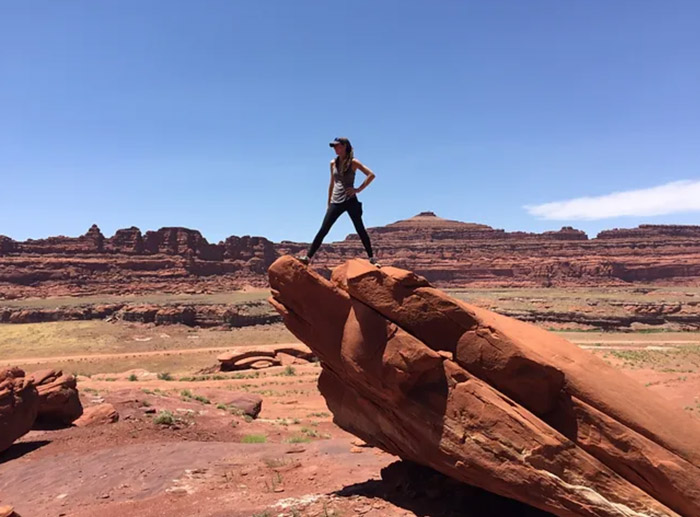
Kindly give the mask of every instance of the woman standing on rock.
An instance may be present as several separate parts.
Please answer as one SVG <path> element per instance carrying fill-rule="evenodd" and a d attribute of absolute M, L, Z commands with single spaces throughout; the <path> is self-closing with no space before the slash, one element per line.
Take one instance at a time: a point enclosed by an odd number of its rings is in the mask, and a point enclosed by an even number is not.
<path fill-rule="evenodd" d="M 379 265 L 373 255 L 370 239 L 362 220 L 362 203 L 357 199 L 356 195 L 367 187 L 375 179 L 375 174 L 367 167 L 354 157 L 353 148 L 349 140 L 344 137 L 337 137 L 329 145 L 334 149 L 337 156 L 330 163 L 330 182 L 328 194 L 328 207 L 322 225 L 309 248 L 307 254 L 297 257 L 303 263 L 308 264 L 320 246 L 323 240 L 335 222 L 346 210 L 351 219 L 372 264 Z M 358 169 L 367 176 L 362 184 L 356 190 L 354 186 L 355 174 Z"/>

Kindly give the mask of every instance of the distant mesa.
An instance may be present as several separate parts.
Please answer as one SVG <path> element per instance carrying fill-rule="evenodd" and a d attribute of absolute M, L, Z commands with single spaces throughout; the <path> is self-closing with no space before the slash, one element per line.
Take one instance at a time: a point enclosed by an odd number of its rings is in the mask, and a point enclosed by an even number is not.
<path fill-rule="evenodd" d="M 658 239 L 679 237 L 700 238 L 700 226 L 694 225 L 655 225 L 645 224 L 632 229 L 616 229 L 601 231 L 597 236 L 598 239 Z"/>
<path fill-rule="evenodd" d="M 0 254 L 19 253 L 42 254 L 46 255 L 55 254 L 75 255 L 97 253 L 140 255 L 176 255 L 208 261 L 240 260 L 247 261 L 258 257 L 269 266 L 276 257 L 273 243 L 264 237 L 232 236 L 217 244 L 210 244 L 199 231 L 181 227 L 164 227 L 154 231 L 148 231 L 143 234 L 140 229 L 134 226 L 116 231 L 113 237 L 105 238 L 97 225 L 93 224 L 84 235 L 77 237 L 56 236 L 43 239 L 29 239 L 23 242 L 17 242 L 8 237 L 0 236 Z"/>
<path fill-rule="evenodd" d="M 498 229 L 484 224 L 447 219 L 439 216 L 433 211 L 422 211 L 412 217 L 368 229 L 375 250 L 382 263 L 413 270 L 439 287 L 531 287 L 608 286 L 657 283 L 669 285 L 700 286 L 700 226 L 682 225 L 641 225 L 637 228 L 605 230 L 590 240 L 585 232 L 567 225 L 557 230 L 536 233 Z M 75 237 L 59 236 L 21 241 L 0 234 L 0 299 L 92 294 L 157 292 L 188 293 L 225 292 L 247 286 L 267 287 L 266 270 L 280 255 L 305 253 L 309 243 L 286 241 L 275 243 L 262 236 L 230 236 L 217 243 L 211 243 L 197 230 L 181 227 L 165 227 L 144 232 L 134 226 L 118 230 L 108 239 L 94 223 L 83 236 Z M 341 241 L 324 243 L 314 258 L 313 267 L 327 277 L 337 265 L 349 259 L 364 256 L 364 251 L 357 235 L 353 233 Z"/>
<path fill-rule="evenodd" d="M 527 238 L 567 240 L 587 240 L 588 236 L 582 231 L 568 226 L 556 231 L 549 231 L 541 234 L 524 232 L 508 232 L 483 224 L 446 219 L 438 216 L 433 211 L 424 211 L 408 219 L 400 220 L 382 227 L 368 228 L 369 235 L 388 236 L 401 240 L 412 240 L 418 237 L 425 238 L 429 240 L 456 239 L 474 240 L 479 239 L 520 239 Z M 347 237 L 347 240 L 356 240 L 360 238 L 356 235 L 352 234 Z"/>
<path fill-rule="evenodd" d="M 493 228 L 489 226 L 481 224 L 464 222 L 446 219 L 438 216 L 433 211 L 424 211 L 408 219 L 397 221 L 386 226 L 389 227 L 404 227 L 408 226 L 427 227 L 446 227 L 469 228 L 481 228 L 489 230 L 493 230 Z"/>
<path fill-rule="evenodd" d="M 136 226 L 118 230 L 112 238 L 106 238 L 97 225 L 92 225 L 85 234 L 78 237 L 61 236 L 17 241 L 5 236 L 0 236 L 0 299 L 93 294 L 117 294 L 150 292 L 191 293 L 232 291 L 246 286 L 261 287 L 266 286 L 265 271 L 278 256 L 274 243 L 264 237 L 250 236 L 231 236 L 216 244 L 209 243 L 199 231 L 181 227 L 166 227 L 143 233 Z M 0 321 L 11 316 L 0 310 Z"/>

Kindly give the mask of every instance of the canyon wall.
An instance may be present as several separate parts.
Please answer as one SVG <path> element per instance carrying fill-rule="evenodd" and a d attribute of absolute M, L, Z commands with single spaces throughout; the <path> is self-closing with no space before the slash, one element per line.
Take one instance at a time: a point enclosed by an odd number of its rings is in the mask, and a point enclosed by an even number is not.
<path fill-rule="evenodd" d="M 232 236 L 217 244 L 211 244 L 198 231 L 185 228 L 169 227 L 143 233 L 136 227 L 118 230 L 112 238 L 106 238 L 95 224 L 83 235 L 75 238 L 62 236 L 16 241 L 0 235 L 0 299 L 48 296 L 102 294 L 123 294 L 149 292 L 186 293 L 205 293 L 239 289 L 245 286 L 264 287 L 266 269 L 278 256 L 273 243 L 262 237 Z"/>
<path fill-rule="evenodd" d="M 380 262 L 412 270 L 441 287 L 478 286 L 522 287 L 527 286 L 575 286 L 624 285 L 630 283 L 661 283 L 700 286 L 700 226 L 643 225 L 637 228 L 607 230 L 590 240 L 584 232 L 569 227 L 543 233 L 509 232 L 484 225 L 442 219 L 431 212 L 423 212 L 414 217 L 381 227 L 367 229 Z M 357 235 L 352 234 L 343 241 L 323 245 L 314 262 L 314 268 L 328 268 L 351 258 L 366 255 Z M 276 247 L 281 254 L 295 254 L 307 248 L 305 243 L 283 242 Z"/>
<path fill-rule="evenodd" d="M 637 228 L 605 230 L 592 239 L 582 231 L 569 227 L 543 233 L 509 232 L 484 225 L 443 219 L 431 212 L 423 212 L 411 218 L 368 230 L 377 255 L 382 263 L 410 269 L 441 287 L 609 286 L 635 284 L 655 284 L 700 286 L 700 225 L 642 225 Z M 267 287 L 266 270 L 280 255 L 305 253 L 309 243 L 283 241 L 276 244 L 263 237 L 231 236 L 216 244 L 209 243 L 196 229 L 169 227 L 143 233 L 136 227 L 117 230 L 113 237 L 106 238 L 94 224 L 84 235 L 77 237 L 60 236 L 19 241 L 0 235 L 0 299 L 79 294 L 126 294 L 148 292 L 186 293 L 208 293 L 239 289 L 245 286 Z M 344 241 L 324 243 L 311 265 L 328 277 L 332 268 L 348 259 L 365 255 L 358 237 L 352 233 Z"/>

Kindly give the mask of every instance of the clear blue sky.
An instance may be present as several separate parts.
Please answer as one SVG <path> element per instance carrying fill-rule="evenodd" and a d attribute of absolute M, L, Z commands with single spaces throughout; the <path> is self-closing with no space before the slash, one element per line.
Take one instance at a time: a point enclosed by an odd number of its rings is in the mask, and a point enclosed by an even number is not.
<path fill-rule="evenodd" d="M 680 190 L 698 189 L 700 172 L 700 2 L 676 0 L 380 1 L 274 1 L 25 0 L 0 2 L 0 233 L 19 239 L 82 234 L 94 222 L 110 237 L 116 229 L 135 225 L 145 230 L 174 225 L 197 228 L 213 243 L 229 235 L 262 235 L 274 240 L 311 241 L 324 214 L 332 151 L 326 142 L 339 135 L 351 137 L 357 157 L 375 171 L 378 179 L 362 194 L 366 226 L 383 225 L 429 209 L 446 218 L 483 223 L 509 230 L 543 231 L 571 224 L 593 235 L 600 229 L 649 223 L 700 224 L 700 212 L 694 197 L 684 204 L 669 194 L 667 215 L 643 215 L 644 207 L 630 209 L 634 214 L 594 220 L 542 219 L 524 207 L 688 181 Z M 346 215 L 335 226 L 327 240 L 343 239 L 353 229 Z"/>

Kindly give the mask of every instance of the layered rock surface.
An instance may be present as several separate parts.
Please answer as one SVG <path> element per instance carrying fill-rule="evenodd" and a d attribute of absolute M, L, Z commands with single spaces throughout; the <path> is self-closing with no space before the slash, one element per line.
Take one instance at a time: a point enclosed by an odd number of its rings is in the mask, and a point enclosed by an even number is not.
<path fill-rule="evenodd" d="M 36 388 L 31 380 L 26 378 L 23 370 L 15 367 L 0 370 L 0 452 L 6 449 L 18 438 L 30 430 L 36 418 L 39 408 L 39 397 Z"/>
<path fill-rule="evenodd" d="M 199 231 L 177 227 L 168 227 L 143 233 L 136 227 L 118 230 L 112 238 L 105 238 L 97 226 L 93 225 L 86 234 L 76 238 L 62 236 L 18 242 L 0 235 L 0 293 L 7 298 L 73 294 L 149 292 L 208 292 L 229 290 L 247 285 L 263 285 L 265 271 L 277 256 L 273 243 L 262 237 L 232 236 L 217 244 L 210 244 Z"/>
<path fill-rule="evenodd" d="M 643 225 L 635 229 L 617 229 L 602 232 L 592 240 L 583 232 L 570 227 L 544 233 L 508 232 L 485 225 L 444 219 L 431 212 L 423 212 L 411 218 L 368 230 L 373 246 L 382 262 L 414 271 L 440 287 L 473 286 L 589 286 L 660 282 L 669 284 L 700 285 L 700 226 Z M 313 265 L 318 269 L 334 267 L 345 260 L 366 255 L 357 235 L 351 234 L 344 241 L 323 244 Z M 297 254 L 309 247 L 304 243 L 283 242 L 276 246 L 280 254 Z"/>
<path fill-rule="evenodd" d="M 535 327 L 450 298 L 416 274 L 396 268 L 376 268 L 361 260 L 353 260 L 334 270 L 331 282 L 292 258 L 282 256 L 268 270 L 274 305 L 282 315 L 288 328 L 317 354 L 323 367 L 319 385 L 337 424 L 372 444 L 406 459 L 431 467 L 458 480 L 518 500 L 558 515 L 700 515 L 700 424 L 616 370 L 563 339 Z"/>
<path fill-rule="evenodd" d="M 210 327 L 240 327 L 273 323 L 279 321 L 279 315 L 269 309 L 269 305 L 262 301 L 241 302 L 234 305 L 199 304 L 176 305 L 134 304 L 120 303 L 42 308 L 10 307 L 0 308 L 0 323 L 40 323 L 44 322 L 106 319 L 110 321 L 124 321 L 146 323 L 153 323 L 157 325 L 172 324 L 181 324 L 189 326 Z"/>
<path fill-rule="evenodd" d="M 28 377 L 36 387 L 40 398 L 39 409 L 34 428 L 40 428 L 62 426 L 69 425 L 83 414 L 83 408 L 79 397 L 76 378 L 70 374 L 63 375 L 62 370 L 44 369 L 33 373 Z"/>
<path fill-rule="evenodd" d="M 239 347 L 234 351 L 228 352 L 221 354 L 217 357 L 222 371 L 231 371 L 249 369 L 259 369 L 274 366 L 289 366 L 295 364 L 306 364 L 314 358 L 313 352 L 306 346 L 302 344 L 298 345 L 290 344 L 288 345 L 264 345 L 253 347 Z"/>
<path fill-rule="evenodd" d="M 383 226 L 367 229 L 383 263 L 413 270 L 440 287 L 477 286 L 601 286 L 649 283 L 700 285 L 700 225 L 643 225 L 637 228 L 608 230 L 591 239 L 582 231 L 569 227 L 543 233 L 509 232 L 484 225 L 443 219 L 431 212 L 423 212 L 414 217 Z M 198 230 L 176 227 L 167 227 L 143 233 L 136 226 L 118 230 L 113 237 L 106 238 L 95 224 L 81 237 L 60 236 L 19 242 L 0 234 L 0 299 L 90 294 L 159 292 L 180 293 L 205 293 L 226 291 L 247 285 L 266 286 L 266 269 L 279 255 L 306 252 L 309 243 L 284 241 L 276 244 L 263 237 L 231 236 L 217 244 L 209 243 Z M 315 258 L 315 267 L 329 274 L 330 268 L 347 259 L 365 255 L 357 235 L 351 234 L 344 241 L 324 243 Z"/>

